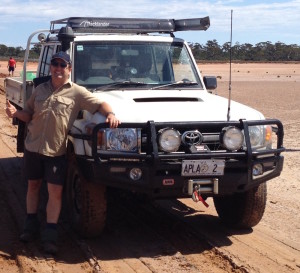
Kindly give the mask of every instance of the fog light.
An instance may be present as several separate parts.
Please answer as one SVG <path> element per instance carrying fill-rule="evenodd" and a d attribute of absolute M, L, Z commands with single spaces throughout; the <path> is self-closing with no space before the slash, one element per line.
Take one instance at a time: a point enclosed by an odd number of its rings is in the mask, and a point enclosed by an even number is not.
<path fill-rule="evenodd" d="M 132 170 L 131 168 L 129 175 L 132 180 L 136 181 L 140 179 L 142 175 L 142 170 L 139 168 L 133 168 Z"/>
<path fill-rule="evenodd" d="M 168 153 L 175 152 L 179 149 L 181 143 L 181 139 L 180 134 L 178 131 L 171 128 L 164 128 L 159 131 L 158 137 L 158 141 L 160 150 L 161 150 Z"/>
<path fill-rule="evenodd" d="M 241 130 L 238 128 L 230 126 L 230 127 L 223 128 L 221 136 L 222 138 L 221 140 L 225 148 L 231 151 L 238 150 L 242 147 L 244 136 Z"/>
<path fill-rule="evenodd" d="M 262 175 L 263 173 L 263 168 L 262 164 L 257 164 L 253 166 L 253 168 L 252 172 L 253 176 L 255 176 Z"/>

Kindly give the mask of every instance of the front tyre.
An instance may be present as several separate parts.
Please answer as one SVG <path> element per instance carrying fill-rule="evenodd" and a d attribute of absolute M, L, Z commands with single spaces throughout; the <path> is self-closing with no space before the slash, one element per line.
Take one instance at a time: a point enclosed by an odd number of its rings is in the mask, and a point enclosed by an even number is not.
<path fill-rule="evenodd" d="M 106 195 L 106 187 L 102 185 L 91 183 L 84 178 L 77 165 L 75 160 L 69 161 L 66 185 L 66 196 L 68 208 L 68 213 L 70 214 L 71 224 L 74 229 L 82 236 L 88 238 L 94 237 L 100 235 L 105 225 L 106 219 L 106 210 L 107 206 Z"/>
<path fill-rule="evenodd" d="M 215 207 L 218 214 L 222 221 L 229 226 L 236 228 L 250 228 L 258 224 L 262 218 L 265 210 L 266 205 L 267 191 L 267 187 L 266 183 L 263 183 L 258 186 L 246 192 L 242 193 L 237 193 L 232 195 L 226 196 L 217 196 L 213 198 Z"/>

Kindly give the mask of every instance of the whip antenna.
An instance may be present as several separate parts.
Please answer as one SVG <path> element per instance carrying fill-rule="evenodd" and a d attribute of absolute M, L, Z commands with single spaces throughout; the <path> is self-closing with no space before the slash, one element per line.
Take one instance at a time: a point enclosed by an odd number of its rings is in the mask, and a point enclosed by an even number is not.
<path fill-rule="evenodd" d="M 231 10 L 231 24 L 230 41 L 230 51 L 229 49 L 230 57 L 230 66 L 229 83 L 229 93 L 228 104 L 227 121 L 231 120 L 230 119 L 230 114 L 231 98 L 231 79 L 232 71 L 231 73 L 232 57 L 232 18 L 233 10 Z"/>

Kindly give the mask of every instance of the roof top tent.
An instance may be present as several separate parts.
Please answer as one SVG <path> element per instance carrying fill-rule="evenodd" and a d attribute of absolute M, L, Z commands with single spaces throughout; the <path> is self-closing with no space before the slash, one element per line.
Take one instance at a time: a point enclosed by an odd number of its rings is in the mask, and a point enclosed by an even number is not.
<path fill-rule="evenodd" d="M 134 34 L 159 33 L 168 33 L 174 38 L 173 32 L 179 31 L 198 30 L 207 30 L 210 25 L 210 21 L 209 17 L 189 19 L 181 19 L 177 20 L 173 19 L 155 19 L 133 18 L 112 18 L 90 17 L 70 17 L 68 18 L 51 21 L 50 30 L 51 33 L 58 33 L 58 39 L 62 42 L 62 51 L 67 51 L 70 45 L 70 42 L 74 40 L 75 36 L 75 33 L 130 33 Z M 58 25 L 62 26 L 58 29 L 54 28 Z"/>
<path fill-rule="evenodd" d="M 68 18 L 51 21 L 50 30 L 51 33 L 56 33 L 60 30 L 54 28 L 58 25 L 72 28 L 73 32 L 82 33 L 133 33 L 137 34 L 146 33 L 172 33 L 177 31 L 200 30 L 207 30 L 210 25 L 210 21 L 209 17 L 198 18 L 190 19 L 181 19 L 177 20 L 173 19 L 154 19 L 132 18 L 112 18 L 90 17 L 70 17 Z"/>

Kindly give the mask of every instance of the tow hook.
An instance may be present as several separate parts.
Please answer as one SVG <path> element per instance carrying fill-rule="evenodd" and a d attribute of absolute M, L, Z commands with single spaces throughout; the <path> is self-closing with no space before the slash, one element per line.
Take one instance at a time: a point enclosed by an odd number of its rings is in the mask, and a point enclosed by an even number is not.
<path fill-rule="evenodd" d="M 195 202 L 199 202 L 199 201 L 203 203 L 206 206 L 204 207 L 209 207 L 208 203 L 206 203 L 206 202 L 203 198 L 200 193 L 200 187 L 197 185 L 195 185 L 193 191 L 192 196 L 192 200 Z"/>

